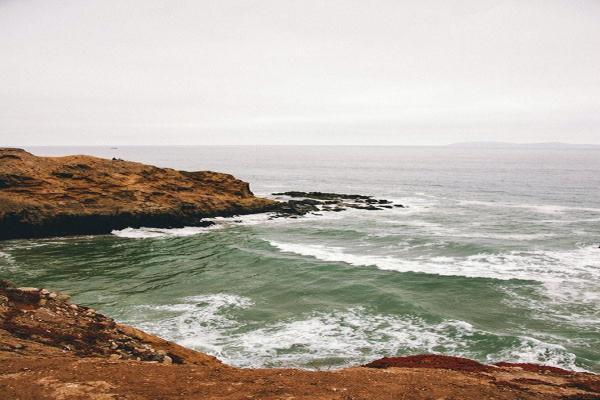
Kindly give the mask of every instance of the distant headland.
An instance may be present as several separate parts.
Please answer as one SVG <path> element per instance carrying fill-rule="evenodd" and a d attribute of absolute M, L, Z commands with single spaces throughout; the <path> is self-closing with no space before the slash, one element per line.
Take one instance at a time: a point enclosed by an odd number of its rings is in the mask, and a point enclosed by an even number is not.
<path fill-rule="evenodd" d="M 600 144 L 580 144 L 557 142 L 541 142 L 523 143 L 509 142 L 487 141 L 474 141 L 472 142 L 460 142 L 449 144 L 446 147 L 471 148 L 520 148 L 543 149 L 582 149 L 589 148 L 600 149 Z"/>

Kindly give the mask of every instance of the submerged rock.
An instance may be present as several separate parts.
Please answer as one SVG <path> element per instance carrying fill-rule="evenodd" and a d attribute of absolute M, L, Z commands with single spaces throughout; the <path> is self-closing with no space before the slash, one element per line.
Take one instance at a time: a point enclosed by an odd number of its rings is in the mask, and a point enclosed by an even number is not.
<path fill-rule="evenodd" d="M 322 192 L 313 192 L 291 191 L 286 192 L 273 193 L 273 195 L 281 196 L 296 197 L 300 197 L 313 199 L 324 200 L 353 199 L 351 200 L 361 199 L 366 200 L 371 198 L 371 196 L 362 195 L 354 194 L 345 194 Z"/>

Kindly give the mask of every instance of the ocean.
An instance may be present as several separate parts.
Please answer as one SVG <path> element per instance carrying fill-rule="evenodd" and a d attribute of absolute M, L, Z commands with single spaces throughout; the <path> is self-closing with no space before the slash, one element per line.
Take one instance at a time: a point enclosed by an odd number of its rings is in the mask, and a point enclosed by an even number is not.
<path fill-rule="evenodd" d="M 87 154 L 119 158 L 186 170 L 212 170 L 230 173 L 249 182 L 256 195 L 293 190 L 367 194 L 404 204 L 408 207 L 373 211 L 356 209 L 301 218 L 269 220 L 265 214 L 215 219 L 216 224 L 208 228 L 152 229 L 126 229 L 107 235 L 0 242 L 0 278 L 12 279 L 22 286 L 40 286 L 71 293 L 75 302 L 86 304 L 116 319 L 215 356 L 229 364 L 245 367 L 289 367 L 331 369 L 360 364 L 385 356 L 438 353 L 462 356 L 488 363 L 497 361 L 530 362 L 600 373 L 600 149 L 596 148 L 533 148 L 233 146 L 201 146 L 141 147 L 31 147 L 26 149 L 38 155 Z"/>

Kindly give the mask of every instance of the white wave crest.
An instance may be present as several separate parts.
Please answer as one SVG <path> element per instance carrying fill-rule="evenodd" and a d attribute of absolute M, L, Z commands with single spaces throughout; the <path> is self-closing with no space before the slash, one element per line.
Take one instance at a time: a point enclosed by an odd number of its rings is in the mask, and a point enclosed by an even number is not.
<path fill-rule="evenodd" d="M 137 319 L 130 320 L 131 324 L 136 324 L 142 328 L 179 343 L 184 346 L 195 347 L 218 357 L 222 357 L 222 331 L 237 327 L 237 323 L 225 315 L 229 309 L 241 309 L 249 307 L 254 303 L 248 298 L 230 294 L 219 293 L 217 294 L 194 296 L 183 298 L 180 303 L 174 304 L 147 306 L 138 307 Z"/>
<path fill-rule="evenodd" d="M 524 204 L 504 202 L 483 201 L 477 200 L 458 200 L 458 204 L 466 206 L 479 206 L 501 208 L 509 208 L 526 209 L 537 213 L 546 214 L 561 214 L 567 212 L 581 212 L 600 213 L 600 208 L 584 207 L 578 207 L 547 204 Z"/>
<path fill-rule="evenodd" d="M 520 343 L 518 346 L 501 351 L 487 356 L 487 361 L 491 363 L 503 361 L 523 363 L 533 363 L 558 367 L 576 371 L 586 371 L 575 364 L 576 356 L 566 350 L 563 346 L 546 343 L 530 337 L 520 337 Z"/>
<path fill-rule="evenodd" d="M 468 344 L 465 339 L 473 334 L 473 327 L 465 322 L 452 320 L 430 324 L 419 318 L 413 317 L 399 317 L 366 313 L 362 307 L 356 307 L 345 311 L 329 313 L 314 313 L 304 319 L 279 322 L 236 336 L 237 345 L 243 349 L 239 354 L 232 354 L 230 361 L 238 365 L 257 367 L 262 366 L 288 366 L 303 367 L 331 362 L 343 366 L 355 365 L 388 355 L 419 353 L 428 352 L 463 353 L 468 352 Z"/>
<path fill-rule="evenodd" d="M 194 227 L 172 228 L 150 228 L 146 227 L 138 228 L 127 228 L 120 230 L 113 230 L 111 233 L 116 236 L 124 238 L 142 239 L 149 238 L 174 237 L 182 237 L 195 235 L 209 232 L 222 227 L 218 225 L 213 225 L 206 227 Z"/>
<path fill-rule="evenodd" d="M 178 304 L 141 307 L 145 321 L 131 321 L 144 329 L 175 341 L 183 345 L 207 352 L 230 364 L 243 367 L 289 367 L 312 368 L 323 366 L 341 367 L 361 364 L 385 356 L 402 355 L 420 353 L 443 353 L 493 361 L 534 362 L 566 368 L 575 369 L 575 356 L 559 346 L 527 337 L 509 339 L 476 329 L 466 321 L 452 320 L 429 322 L 414 316 L 398 316 L 369 313 L 363 306 L 329 312 L 314 312 L 298 319 L 288 319 L 259 326 L 238 321 L 234 313 L 252 306 L 252 300 L 227 293 L 184 298 Z M 482 348 L 480 341 L 494 340 L 494 336 L 511 345 L 495 354 L 481 354 L 477 348 Z"/>
<path fill-rule="evenodd" d="M 301 244 L 270 241 L 271 245 L 284 252 L 313 257 L 320 260 L 331 262 L 341 262 L 356 266 L 374 266 L 383 270 L 392 270 L 402 272 L 418 272 L 449 276 L 461 276 L 479 278 L 491 278 L 504 280 L 515 279 L 530 280 L 544 282 L 560 282 L 566 279 L 581 279 L 600 278 L 600 251 L 593 246 L 581 248 L 570 251 L 550 251 L 512 252 L 501 254 L 479 254 L 462 257 L 418 257 L 410 259 L 400 258 L 388 255 L 355 254 L 348 252 L 345 248 L 315 244 Z"/>

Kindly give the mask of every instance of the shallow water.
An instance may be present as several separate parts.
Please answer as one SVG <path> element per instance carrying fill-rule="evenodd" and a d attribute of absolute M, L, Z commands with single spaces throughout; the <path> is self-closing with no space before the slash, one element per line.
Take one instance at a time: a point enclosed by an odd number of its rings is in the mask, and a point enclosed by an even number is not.
<path fill-rule="evenodd" d="M 384 356 L 432 352 L 460 355 L 488 362 L 499 360 L 540 363 L 600 373 L 600 150 L 476 149 L 400 147 L 134 147 L 114 149 L 107 148 L 32 148 L 33 153 L 49 155 L 83 153 L 123 158 L 189 170 L 209 169 L 232 173 L 250 182 L 256 194 L 290 190 L 319 190 L 369 194 L 403 203 L 410 208 L 376 211 L 354 210 L 294 220 L 269 220 L 263 215 L 220 220 L 211 228 L 155 229 L 128 229 L 105 236 L 0 242 L 0 277 L 8 277 L 23 285 L 38 285 L 72 292 L 75 301 L 87 304 L 118 319 L 211 354 L 239 366 L 296 366 L 306 368 L 331 368 L 361 363 Z"/>

